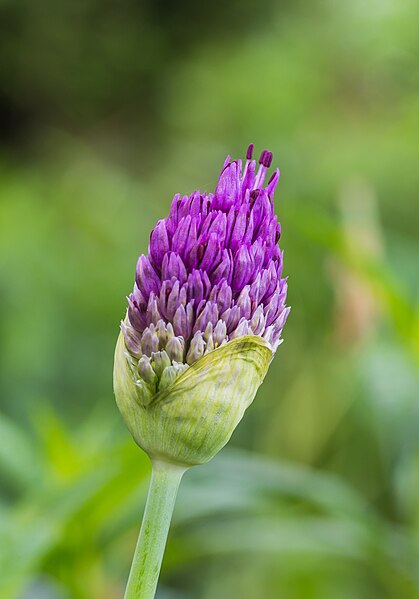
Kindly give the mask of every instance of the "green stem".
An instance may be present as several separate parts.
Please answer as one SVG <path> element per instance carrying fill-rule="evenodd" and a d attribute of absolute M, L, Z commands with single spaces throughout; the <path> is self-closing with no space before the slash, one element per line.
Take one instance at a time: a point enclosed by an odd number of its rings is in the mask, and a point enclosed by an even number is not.
<path fill-rule="evenodd" d="M 153 461 L 152 472 L 148 496 L 140 533 L 134 555 L 125 594 L 124 599 L 154 599 L 169 528 L 179 485 L 186 468 L 159 461 Z"/>

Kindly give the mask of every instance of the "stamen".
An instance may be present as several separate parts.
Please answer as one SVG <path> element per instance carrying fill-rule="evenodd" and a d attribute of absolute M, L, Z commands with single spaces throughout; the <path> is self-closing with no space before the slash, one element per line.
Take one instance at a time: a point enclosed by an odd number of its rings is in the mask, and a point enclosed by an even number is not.
<path fill-rule="evenodd" d="M 261 188 L 263 184 L 265 177 L 266 173 L 266 169 L 271 165 L 273 154 L 267 150 L 263 150 L 260 156 L 259 161 L 260 166 L 253 185 L 253 189 Z"/>
<path fill-rule="evenodd" d="M 263 163 L 266 168 L 269 168 L 272 162 L 273 157 L 273 153 L 269 151 L 267 151 L 264 158 L 264 162 Z"/>
<path fill-rule="evenodd" d="M 259 161 L 258 161 L 260 165 L 263 165 L 264 163 L 265 157 L 267 153 L 267 150 L 263 150 L 260 156 Z"/>
<path fill-rule="evenodd" d="M 248 147 L 246 155 L 246 159 L 249 160 L 251 160 L 253 155 L 254 145 L 252 142 Z"/>
<path fill-rule="evenodd" d="M 246 160 L 245 164 L 241 178 L 242 184 L 243 185 L 242 189 L 244 192 L 244 190 L 246 186 L 245 184 L 247 175 L 248 174 L 248 170 L 252 160 L 254 145 L 252 142 L 248 147 L 246 154 Z"/>

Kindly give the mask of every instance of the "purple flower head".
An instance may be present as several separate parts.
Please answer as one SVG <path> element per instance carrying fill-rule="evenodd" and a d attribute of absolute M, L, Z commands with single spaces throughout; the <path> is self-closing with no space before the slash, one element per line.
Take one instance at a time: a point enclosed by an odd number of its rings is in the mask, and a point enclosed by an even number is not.
<path fill-rule="evenodd" d="M 214 193 L 196 191 L 189 196 L 175 195 L 168 218 L 158 221 L 151 234 L 148 254 L 140 256 L 137 264 L 134 290 L 129 297 L 127 318 L 122 324 L 122 330 L 132 365 L 138 370 L 139 379 L 136 384 L 152 393 L 168 385 L 182 372 L 205 354 L 235 338 L 247 335 L 262 337 L 274 353 L 281 341 L 281 333 L 290 309 L 286 307 L 287 281 L 282 277 L 283 255 L 278 246 L 281 228 L 274 210 L 273 198 L 280 174 L 277 168 L 265 185 L 265 177 L 274 155 L 265 149 L 259 159 L 259 167 L 252 158 L 253 144 L 247 150 L 246 162 L 226 160 Z"/>

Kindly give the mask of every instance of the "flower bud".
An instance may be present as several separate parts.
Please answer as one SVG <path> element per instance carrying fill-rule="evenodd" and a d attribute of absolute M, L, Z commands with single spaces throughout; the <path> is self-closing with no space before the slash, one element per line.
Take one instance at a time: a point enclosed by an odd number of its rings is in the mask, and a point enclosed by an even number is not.
<path fill-rule="evenodd" d="M 115 355 L 114 386 L 117 404 L 136 442 L 153 458 L 190 466 L 208 461 L 227 442 L 263 380 L 273 355 L 282 341 L 281 334 L 290 309 L 286 306 L 287 282 L 282 276 L 283 256 L 277 245 L 281 228 L 274 212 L 273 195 L 280 176 L 277 169 L 264 188 L 265 175 L 272 161 L 272 152 L 262 151 L 258 168 L 252 157 L 253 147 L 249 147 L 246 162 L 226 160 L 214 194 L 195 192 L 190 196 L 175 196 L 167 219 L 160 220 L 150 235 L 149 255 L 138 258 L 134 289 L 129 297 L 126 317 L 122 324 Z"/>
<path fill-rule="evenodd" d="M 199 358 L 179 375 L 175 375 L 168 385 L 163 384 L 161 389 L 145 402 L 143 390 L 138 388 L 130 359 L 126 352 L 124 335 L 120 332 L 115 355 L 114 384 L 117 405 L 136 443 L 153 458 L 189 466 L 207 462 L 227 443 L 248 406 L 252 403 L 258 388 L 264 379 L 273 354 L 265 341 L 258 336 L 245 336 L 233 340 Z"/>

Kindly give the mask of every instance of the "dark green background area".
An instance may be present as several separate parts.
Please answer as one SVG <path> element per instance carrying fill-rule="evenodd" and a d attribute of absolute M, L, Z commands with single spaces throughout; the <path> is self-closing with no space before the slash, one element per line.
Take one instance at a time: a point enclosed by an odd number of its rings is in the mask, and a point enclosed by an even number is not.
<path fill-rule="evenodd" d="M 0 598 L 4 599 L 119 599 L 122 595 L 143 510 L 150 468 L 146 457 L 133 443 L 114 404 L 112 389 L 113 350 L 139 254 L 146 251 L 151 228 L 167 214 L 174 193 L 213 189 L 226 154 L 242 158 L 249 143 L 272 150 L 282 173 L 276 196 L 292 309 L 281 344 L 266 380 L 227 448 L 209 464 L 189 471 L 181 487 L 158 592 L 159 599 L 376 599 L 419 598 L 418 224 L 419 154 L 419 4 L 413 0 L 255 2 L 74 1 L 0 2 Z"/>

